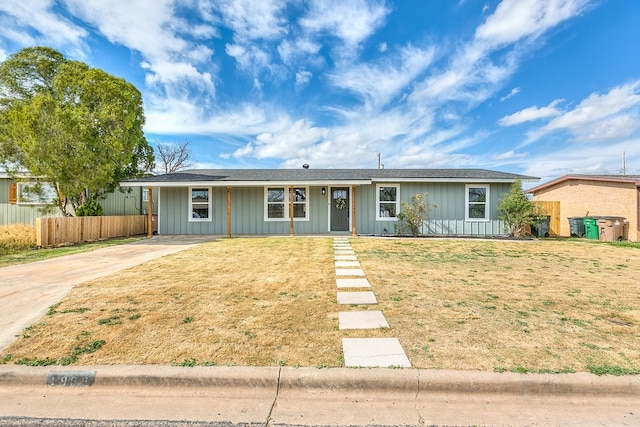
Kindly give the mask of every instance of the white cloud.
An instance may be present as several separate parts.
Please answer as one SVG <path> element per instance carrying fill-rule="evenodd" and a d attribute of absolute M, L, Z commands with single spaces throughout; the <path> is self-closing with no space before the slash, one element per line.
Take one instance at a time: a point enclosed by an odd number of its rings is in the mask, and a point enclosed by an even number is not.
<path fill-rule="evenodd" d="M 260 39 L 278 39 L 288 32 L 287 27 L 287 21 L 280 16 L 283 10 L 286 6 L 286 2 L 278 0 L 217 0 L 214 7 L 218 9 L 222 17 L 222 24 L 232 30 L 234 39 L 239 43 Z"/>
<path fill-rule="evenodd" d="M 211 49 L 203 45 L 190 41 L 191 37 L 198 39 L 215 33 L 213 28 L 200 25 L 193 26 L 181 25 L 182 21 L 175 16 L 173 0 L 157 0 L 151 8 L 147 0 L 118 0 L 100 1 L 66 0 L 67 7 L 76 16 L 97 28 L 109 41 L 140 52 L 149 65 L 147 69 L 153 74 L 146 77 L 147 81 L 177 84 L 193 83 L 199 87 L 208 87 L 212 92 L 214 88 L 213 78 L 208 71 L 199 71 L 195 65 L 208 62 L 213 54 Z"/>
<path fill-rule="evenodd" d="M 510 93 L 500 98 L 500 101 L 504 101 L 511 98 L 519 93 L 521 89 L 518 87 L 511 89 Z"/>
<path fill-rule="evenodd" d="M 518 67 L 520 60 L 530 47 L 525 42 L 530 42 L 558 24 L 583 12 L 587 6 L 587 0 L 503 0 L 485 22 L 477 28 L 473 39 L 464 45 L 454 54 L 448 66 L 439 73 L 431 75 L 417 84 L 411 98 L 416 101 L 442 102 L 447 101 L 462 101 L 472 106 L 489 98 Z M 499 48 L 504 50 L 496 53 Z"/>
<path fill-rule="evenodd" d="M 387 43 L 385 42 L 383 42 L 378 45 L 378 51 L 382 53 L 386 52 L 388 49 Z"/>
<path fill-rule="evenodd" d="M 295 81 L 296 86 L 300 87 L 305 86 L 309 83 L 313 75 L 311 72 L 305 70 L 301 70 L 296 73 L 296 83 Z"/>
<path fill-rule="evenodd" d="M 527 108 L 502 118 L 497 122 L 502 126 L 511 126 L 531 121 L 554 117 L 559 115 L 562 113 L 555 106 L 564 100 L 559 99 L 554 101 L 545 107 L 539 108 L 535 106 Z"/>
<path fill-rule="evenodd" d="M 576 108 L 556 118 L 543 128 L 546 130 L 569 129 L 576 133 L 583 133 L 584 128 L 591 128 L 595 124 L 599 122 L 608 120 L 614 116 L 629 109 L 634 108 L 635 115 L 639 114 L 637 109 L 640 105 L 640 80 L 614 88 L 604 95 L 594 93 L 581 102 Z"/>
<path fill-rule="evenodd" d="M 549 29 L 566 20 L 582 13 L 588 5 L 588 0 L 503 0 L 497 7 L 493 14 L 487 18 L 484 24 L 478 27 L 475 34 L 476 40 L 485 42 L 492 48 L 506 44 L 510 44 L 525 38 L 536 38 Z"/>
<path fill-rule="evenodd" d="M 320 56 L 317 55 L 321 48 L 321 44 L 306 38 L 299 38 L 294 40 L 284 40 L 278 45 L 277 50 L 282 60 L 286 64 L 291 65 L 297 62 L 310 62 L 313 64 L 321 64 L 322 60 Z"/>
<path fill-rule="evenodd" d="M 1 0 L 0 5 L 0 11 L 13 18 L 12 19 L 2 18 L 0 22 L 2 28 L 3 36 L 12 40 L 22 46 L 38 44 L 68 47 L 75 55 L 80 56 L 85 46 L 84 38 L 88 35 L 85 30 L 64 17 L 52 11 L 54 0 L 32 0 L 28 1 L 20 0 Z M 38 34 L 27 34 L 27 29 L 34 29 Z"/>
<path fill-rule="evenodd" d="M 409 46 L 402 49 L 392 58 L 386 59 L 377 64 L 364 63 L 345 67 L 330 75 L 331 81 L 334 86 L 345 89 L 355 93 L 364 100 L 366 109 L 372 109 L 384 106 L 409 86 L 412 81 L 426 70 L 432 62 L 436 51 L 432 48 L 422 49 Z"/>
<path fill-rule="evenodd" d="M 343 56 L 351 56 L 360 43 L 372 35 L 383 23 L 390 10 L 385 7 L 384 3 L 377 1 L 368 2 L 364 0 L 314 0 L 310 3 L 308 14 L 299 20 L 300 25 L 307 33 L 324 35 L 328 34 L 342 40 L 344 50 L 340 50 Z"/>

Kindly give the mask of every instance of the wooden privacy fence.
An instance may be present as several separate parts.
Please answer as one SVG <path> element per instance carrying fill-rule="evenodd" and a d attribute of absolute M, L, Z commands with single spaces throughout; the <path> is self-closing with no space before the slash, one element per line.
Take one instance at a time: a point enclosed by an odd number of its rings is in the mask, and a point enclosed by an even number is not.
<path fill-rule="evenodd" d="M 534 203 L 546 214 L 550 216 L 549 233 L 550 236 L 560 236 L 560 201 L 538 201 Z"/>
<path fill-rule="evenodd" d="M 117 237 L 125 237 L 147 233 L 147 215 L 133 215 L 131 216 L 98 216 L 76 217 L 36 218 L 36 243 L 38 247 L 53 246 L 100 240 Z"/>

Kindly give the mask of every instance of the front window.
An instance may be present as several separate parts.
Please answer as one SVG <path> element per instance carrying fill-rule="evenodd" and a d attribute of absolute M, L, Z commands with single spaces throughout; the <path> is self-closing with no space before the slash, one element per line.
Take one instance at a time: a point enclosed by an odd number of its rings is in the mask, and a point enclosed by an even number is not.
<path fill-rule="evenodd" d="M 308 187 L 279 187 L 265 187 L 265 221 L 290 220 L 289 208 L 290 200 L 293 205 L 293 218 L 296 220 L 304 220 L 308 219 L 308 201 L 307 197 Z"/>
<path fill-rule="evenodd" d="M 489 219 L 489 187 L 486 185 L 466 185 L 466 221 L 484 221 Z"/>
<path fill-rule="evenodd" d="M 396 220 L 397 214 L 399 210 L 399 197 L 400 193 L 398 185 L 377 185 L 376 202 L 377 205 L 376 220 Z"/>
<path fill-rule="evenodd" d="M 267 215 L 267 219 L 272 220 L 285 218 L 285 187 L 273 187 L 267 189 L 267 210 L 266 208 Z"/>
<path fill-rule="evenodd" d="M 19 182 L 17 185 L 17 199 L 19 204 L 52 204 L 57 197 L 55 189 L 51 184 L 43 182 Z"/>
<path fill-rule="evenodd" d="M 190 197 L 189 201 L 190 221 L 211 221 L 211 189 L 206 187 L 202 188 L 190 188 Z"/>

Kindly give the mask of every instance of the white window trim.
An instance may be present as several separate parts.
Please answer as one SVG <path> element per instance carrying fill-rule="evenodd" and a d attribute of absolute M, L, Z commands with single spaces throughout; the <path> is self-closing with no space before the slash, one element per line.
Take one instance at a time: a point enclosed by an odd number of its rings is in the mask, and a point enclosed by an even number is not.
<path fill-rule="evenodd" d="M 148 188 L 142 188 L 142 202 L 148 202 L 148 198 L 149 194 Z"/>
<path fill-rule="evenodd" d="M 486 222 L 490 220 L 490 184 L 465 184 L 465 221 L 472 222 Z M 485 188 L 486 192 L 485 211 L 485 218 L 469 218 L 469 209 L 470 205 L 469 196 L 469 188 Z"/>
<path fill-rule="evenodd" d="M 52 204 L 54 199 L 56 198 L 55 191 L 53 187 L 50 183 L 44 182 L 40 182 L 40 186 L 41 185 L 49 186 L 54 193 L 53 194 L 52 200 L 48 201 L 47 200 L 31 201 L 27 201 L 23 200 L 23 196 L 22 195 L 23 191 L 23 187 L 28 186 L 33 186 L 39 183 L 35 181 L 21 181 L 17 183 L 17 202 L 15 202 L 19 205 L 48 205 Z"/>
<path fill-rule="evenodd" d="M 376 185 L 376 206 L 375 204 L 376 212 L 376 221 L 397 221 L 397 215 L 400 211 L 400 184 L 386 184 L 382 183 Z M 396 202 L 395 200 L 396 208 L 396 217 L 380 217 L 380 187 L 395 187 L 396 189 Z M 392 203 L 390 202 L 382 202 L 385 203 Z"/>
<path fill-rule="evenodd" d="M 196 186 L 192 187 L 189 187 L 188 194 L 189 203 L 188 204 L 188 222 L 211 222 L 213 214 L 212 209 L 212 187 L 202 186 Z M 207 218 L 193 218 L 193 208 L 192 191 L 195 189 L 204 189 L 208 190 L 208 199 L 207 204 L 209 214 Z"/>
<path fill-rule="evenodd" d="M 290 221 L 289 212 L 290 212 L 289 208 L 290 188 L 304 188 L 306 196 L 305 205 L 305 217 L 294 217 L 294 222 L 301 221 L 309 221 L 309 186 L 289 186 L 273 185 L 273 186 L 264 186 L 264 221 L 269 222 Z M 268 188 L 284 188 L 284 218 L 268 218 Z M 300 201 L 295 204 L 302 204 Z"/>

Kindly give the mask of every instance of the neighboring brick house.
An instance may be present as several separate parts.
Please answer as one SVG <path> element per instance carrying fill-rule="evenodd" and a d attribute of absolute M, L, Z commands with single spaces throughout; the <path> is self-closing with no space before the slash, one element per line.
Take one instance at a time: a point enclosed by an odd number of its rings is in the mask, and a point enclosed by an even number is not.
<path fill-rule="evenodd" d="M 629 223 L 628 232 L 624 237 L 631 241 L 640 241 L 640 175 L 567 175 L 525 191 L 532 194 L 534 201 L 553 201 L 560 202 L 560 236 L 570 236 L 569 217 L 594 216 L 616 216 L 625 217 Z"/>

